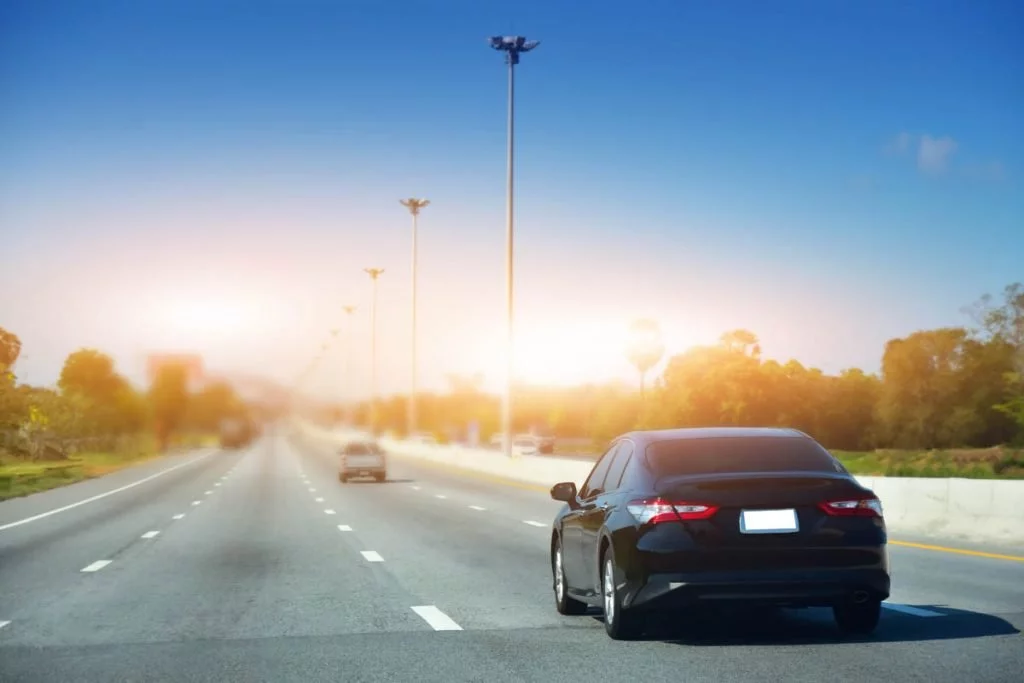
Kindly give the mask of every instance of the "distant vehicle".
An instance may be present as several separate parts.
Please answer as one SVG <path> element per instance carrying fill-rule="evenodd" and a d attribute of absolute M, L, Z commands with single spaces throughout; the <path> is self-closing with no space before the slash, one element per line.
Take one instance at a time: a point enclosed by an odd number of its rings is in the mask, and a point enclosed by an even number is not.
<path fill-rule="evenodd" d="M 537 455 L 539 451 L 538 444 L 538 440 L 534 437 L 527 435 L 518 436 L 514 439 L 512 447 L 515 454 L 522 455 Z"/>
<path fill-rule="evenodd" d="M 222 448 L 241 448 L 249 445 L 257 437 L 257 430 L 254 424 L 248 420 L 240 418 L 233 418 L 221 421 L 219 428 L 219 441 Z"/>
<path fill-rule="evenodd" d="M 340 455 L 339 479 L 342 483 L 346 483 L 353 478 L 372 478 L 379 482 L 387 481 L 387 458 L 385 452 L 376 441 L 363 439 L 348 442 L 341 448 Z"/>
<path fill-rule="evenodd" d="M 544 429 L 534 429 L 532 435 L 537 441 L 537 449 L 540 454 L 553 454 L 555 449 L 556 439 L 555 435 L 549 431 Z"/>
<path fill-rule="evenodd" d="M 648 615 L 659 610 L 686 616 L 686 606 L 732 601 L 788 607 L 829 606 L 843 632 L 869 635 L 878 625 L 882 603 L 890 594 L 886 528 L 881 503 L 872 491 L 862 486 L 828 451 L 802 432 L 786 429 L 715 428 L 633 432 L 617 438 L 600 458 L 579 492 L 573 482 L 558 483 L 550 490 L 553 499 L 567 503 L 554 520 L 551 543 L 551 562 L 556 608 L 561 614 L 581 614 L 590 606 L 604 607 L 606 633 L 615 640 L 638 636 Z"/>

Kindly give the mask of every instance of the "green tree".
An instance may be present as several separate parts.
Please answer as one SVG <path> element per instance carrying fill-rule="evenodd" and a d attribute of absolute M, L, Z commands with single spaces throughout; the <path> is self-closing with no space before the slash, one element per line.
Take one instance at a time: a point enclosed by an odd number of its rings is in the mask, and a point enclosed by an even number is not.
<path fill-rule="evenodd" d="M 0 326 L 0 430 L 8 431 L 16 428 L 27 416 L 28 407 L 21 392 L 17 390 L 16 379 L 11 369 L 18 359 L 21 349 L 21 340 L 13 333 Z"/>
<path fill-rule="evenodd" d="M 235 392 L 231 385 L 225 382 L 213 382 L 189 398 L 185 423 L 192 428 L 207 431 L 217 429 L 222 421 L 229 418 L 238 418 L 245 417 L 247 412 L 245 405 Z"/>
<path fill-rule="evenodd" d="M 171 435 L 181 427 L 187 411 L 189 402 L 188 368 L 183 365 L 175 363 L 167 363 L 159 367 L 149 391 L 149 400 L 154 420 L 157 439 L 161 451 L 165 451 L 169 443 Z"/>
<path fill-rule="evenodd" d="M 1 327 L 0 328 L 0 374 L 8 372 L 18 359 L 21 349 L 21 341 L 17 335 Z"/>
<path fill-rule="evenodd" d="M 70 354 L 65 361 L 57 384 L 63 391 L 77 393 L 101 403 L 112 402 L 116 394 L 124 388 L 126 381 L 116 371 L 111 357 L 94 349 L 84 348 Z"/>
<path fill-rule="evenodd" d="M 113 436 L 139 432 L 146 422 L 146 412 L 144 402 L 124 377 L 117 373 L 114 362 L 111 357 L 94 349 L 84 348 L 70 354 L 64 364 L 57 384 L 64 394 L 77 400 L 79 407 L 87 415 L 89 427 L 86 431 L 93 436 Z"/>

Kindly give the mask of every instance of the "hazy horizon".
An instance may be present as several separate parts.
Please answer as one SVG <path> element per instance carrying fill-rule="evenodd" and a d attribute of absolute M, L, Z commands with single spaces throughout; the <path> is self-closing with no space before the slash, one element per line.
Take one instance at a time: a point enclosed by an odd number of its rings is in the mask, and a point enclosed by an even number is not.
<path fill-rule="evenodd" d="M 961 308 L 1024 277 L 1024 196 L 1019 178 L 1024 151 L 1019 5 L 988 3 L 950 8 L 926 3 L 767 7 L 743 1 L 738 9 L 656 1 L 640 9 L 596 5 L 583 14 L 570 2 L 470 3 L 409 3 L 400 11 L 371 4 L 254 2 L 238 12 L 197 2 L 124 6 L 13 2 L 1 7 L 0 220 L 4 258 L 0 323 L 23 340 L 20 380 L 50 385 L 70 351 L 91 346 L 113 355 L 121 371 L 140 382 L 149 352 L 199 352 L 211 370 L 294 380 L 344 320 L 341 306 L 353 303 L 353 395 L 368 393 L 370 282 L 362 268 L 381 267 L 378 321 L 380 392 L 391 395 L 408 390 L 410 217 L 397 200 L 416 195 L 432 200 L 419 219 L 420 386 L 441 391 L 449 374 L 482 374 L 490 388 L 502 375 L 504 277 L 505 67 L 485 38 L 514 31 L 543 41 L 517 71 L 517 320 L 521 378 L 561 385 L 637 378 L 622 349 L 627 326 L 638 316 L 660 321 L 668 357 L 739 327 L 759 335 L 764 356 L 837 372 L 849 366 L 876 372 L 886 340 L 922 329 L 969 324 Z M 311 390 L 331 397 L 341 375 L 341 355 L 335 352 Z"/>

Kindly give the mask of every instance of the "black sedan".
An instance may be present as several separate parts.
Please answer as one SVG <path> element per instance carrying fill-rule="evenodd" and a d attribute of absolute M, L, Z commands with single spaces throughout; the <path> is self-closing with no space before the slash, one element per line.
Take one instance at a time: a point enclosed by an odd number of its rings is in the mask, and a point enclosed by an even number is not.
<path fill-rule="evenodd" d="M 734 602 L 787 607 L 830 606 L 842 631 L 865 635 L 873 632 L 890 589 L 886 530 L 881 504 L 873 492 L 859 484 L 835 457 L 806 434 L 792 429 L 744 428 L 701 428 L 628 433 L 616 439 L 596 464 L 579 492 L 573 482 L 558 483 L 550 490 L 553 499 L 567 503 L 555 519 L 550 546 L 556 608 L 562 614 L 583 614 L 589 606 L 604 608 L 606 633 L 614 639 L 626 639 L 642 633 L 646 616 L 654 612 L 684 615 L 688 606 Z"/>

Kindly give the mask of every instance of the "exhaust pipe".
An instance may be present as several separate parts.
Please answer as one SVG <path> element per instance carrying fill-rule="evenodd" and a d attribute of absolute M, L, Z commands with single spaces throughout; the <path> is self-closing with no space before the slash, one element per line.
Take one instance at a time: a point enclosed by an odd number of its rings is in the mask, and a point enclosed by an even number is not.
<path fill-rule="evenodd" d="M 863 590 L 857 590 L 852 593 L 851 599 L 854 604 L 863 604 L 869 600 L 869 596 L 867 592 Z"/>

